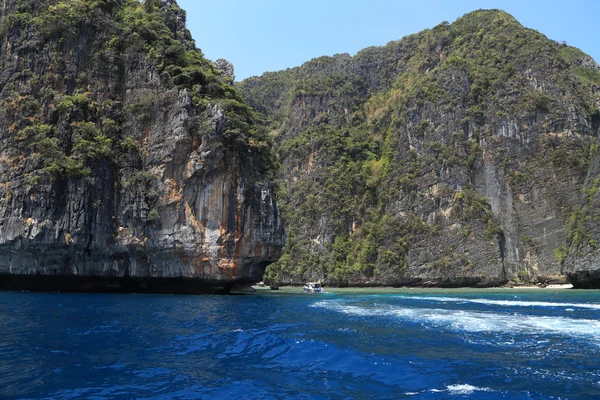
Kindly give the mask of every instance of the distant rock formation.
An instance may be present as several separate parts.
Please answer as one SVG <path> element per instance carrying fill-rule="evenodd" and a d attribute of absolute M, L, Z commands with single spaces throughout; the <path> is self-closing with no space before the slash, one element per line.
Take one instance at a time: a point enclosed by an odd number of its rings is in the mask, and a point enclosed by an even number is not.
<path fill-rule="evenodd" d="M 328 285 L 368 285 L 485 286 L 518 283 L 561 282 L 567 275 L 574 285 L 599 287 L 600 255 L 596 246 L 600 243 L 597 156 L 600 119 L 599 66 L 581 50 L 551 41 L 540 33 L 521 26 L 513 17 L 499 10 L 481 10 L 381 47 L 366 48 L 353 57 L 345 54 L 313 59 L 301 66 L 245 80 L 238 85 L 246 101 L 265 115 L 266 128 L 274 134 L 281 162 L 282 202 L 288 236 L 282 259 L 268 268 L 265 283 L 300 283 L 306 280 L 321 280 Z"/>

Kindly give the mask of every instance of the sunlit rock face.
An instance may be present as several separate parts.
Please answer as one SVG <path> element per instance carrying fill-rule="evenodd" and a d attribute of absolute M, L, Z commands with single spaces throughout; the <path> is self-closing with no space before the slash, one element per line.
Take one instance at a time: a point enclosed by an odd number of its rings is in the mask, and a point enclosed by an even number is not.
<path fill-rule="evenodd" d="M 41 1 L 26 5 L 8 0 L 0 23 L 4 37 L 0 49 L 0 139 L 0 287 L 81 290 L 125 290 L 171 292 L 199 292 L 226 291 L 234 285 L 260 281 L 266 265 L 277 260 L 284 242 L 283 226 L 268 176 L 268 146 L 254 132 L 254 123 L 230 85 L 232 77 L 223 75 L 203 58 L 185 27 L 185 14 L 174 1 L 149 2 L 59 2 Z"/>

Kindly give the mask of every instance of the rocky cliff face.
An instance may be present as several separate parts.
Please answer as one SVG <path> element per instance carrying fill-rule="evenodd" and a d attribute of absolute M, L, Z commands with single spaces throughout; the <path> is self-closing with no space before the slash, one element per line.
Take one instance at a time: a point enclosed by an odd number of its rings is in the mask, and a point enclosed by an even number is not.
<path fill-rule="evenodd" d="M 178 292 L 228 290 L 233 284 L 259 281 L 267 265 L 279 257 L 284 238 L 278 207 L 269 182 L 273 162 L 267 137 L 255 125 L 253 114 L 232 88 L 233 68 L 225 61 L 219 63 L 228 71 L 224 74 L 203 58 L 185 27 L 185 14 L 173 0 L 122 1 L 35 1 L 5 0 L 2 7 L 0 59 L 0 286 L 76 289 L 113 289 Z"/>
<path fill-rule="evenodd" d="M 269 268 L 266 279 L 281 283 L 320 279 L 331 285 L 407 285 L 472 286 L 560 281 L 568 275 L 577 286 L 592 276 L 598 284 L 598 261 L 596 224 L 598 181 L 597 137 L 600 124 L 599 66 L 580 50 L 549 40 L 541 34 L 523 27 L 507 13 L 492 10 L 472 12 L 452 24 L 446 23 L 379 48 L 368 48 L 353 57 L 342 55 L 313 59 L 300 67 L 248 79 L 239 85 L 247 101 L 265 116 L 265 124 L 274 136 L 281 163 L 281 199 L 289 237 L 281 260 Z"/>

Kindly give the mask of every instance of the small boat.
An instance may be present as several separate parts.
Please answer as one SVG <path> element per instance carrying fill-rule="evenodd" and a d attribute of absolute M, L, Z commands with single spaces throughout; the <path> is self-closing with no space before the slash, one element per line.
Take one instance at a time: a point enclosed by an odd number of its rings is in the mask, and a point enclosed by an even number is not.
<path fill-rule="evenodd" d="M 324 293 L 324 290 L 322 286 L 318 283 L 310 282 L 311 283 L 306 283 L 303 288 L 304 292 L 309 293 Z"/>

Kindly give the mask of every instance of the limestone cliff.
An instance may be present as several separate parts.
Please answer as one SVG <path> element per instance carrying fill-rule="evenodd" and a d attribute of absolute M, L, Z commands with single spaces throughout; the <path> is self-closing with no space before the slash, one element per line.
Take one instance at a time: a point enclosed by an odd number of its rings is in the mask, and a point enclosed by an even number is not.
<path fill-rule="evenodd" d="M 281 260 L 268 268 L 267 279 L 278 283 L 320 279 L 331 285 L 408 285 L 475 286 L 562 281 L 567 273 L 573 279 L 597 268 L 599 257 L 596 248 L 600 233 L 596 228 L 598 180 L 597 136 L 600 125 L 599 65 L 579 50 L 550 40 L 538 32 L 525 28 L 503 11 L 482 10 L 381 47 L 367 48 L 353 57 L 346 55 L 316 58 L 299 67 L 244 80 L 239 86 L 246 100 L 265 116 L 265 124 L 274 136 L 281 161 L 281 200 L 289 236 Z"/>
<path fill-rule="evenodd" d="M 4 0 L 0 25 L 0 214 L 0 287 L 187 292 L 227 290 L 235 283 L 259 282 L 266 266 L 278 258 L 285 238 L 277 204 L 272 192 L 273 161 L 267 136 L 256 126 L 252 111 L 242 102 L 233 87 L 233 67 L 223 60 L 218 63 L 228 68 L 225 74 L 204 58 L 185 28 L 185 13 L 173 0 L 121 1 L 102 0 L 42 1 Z"/>

